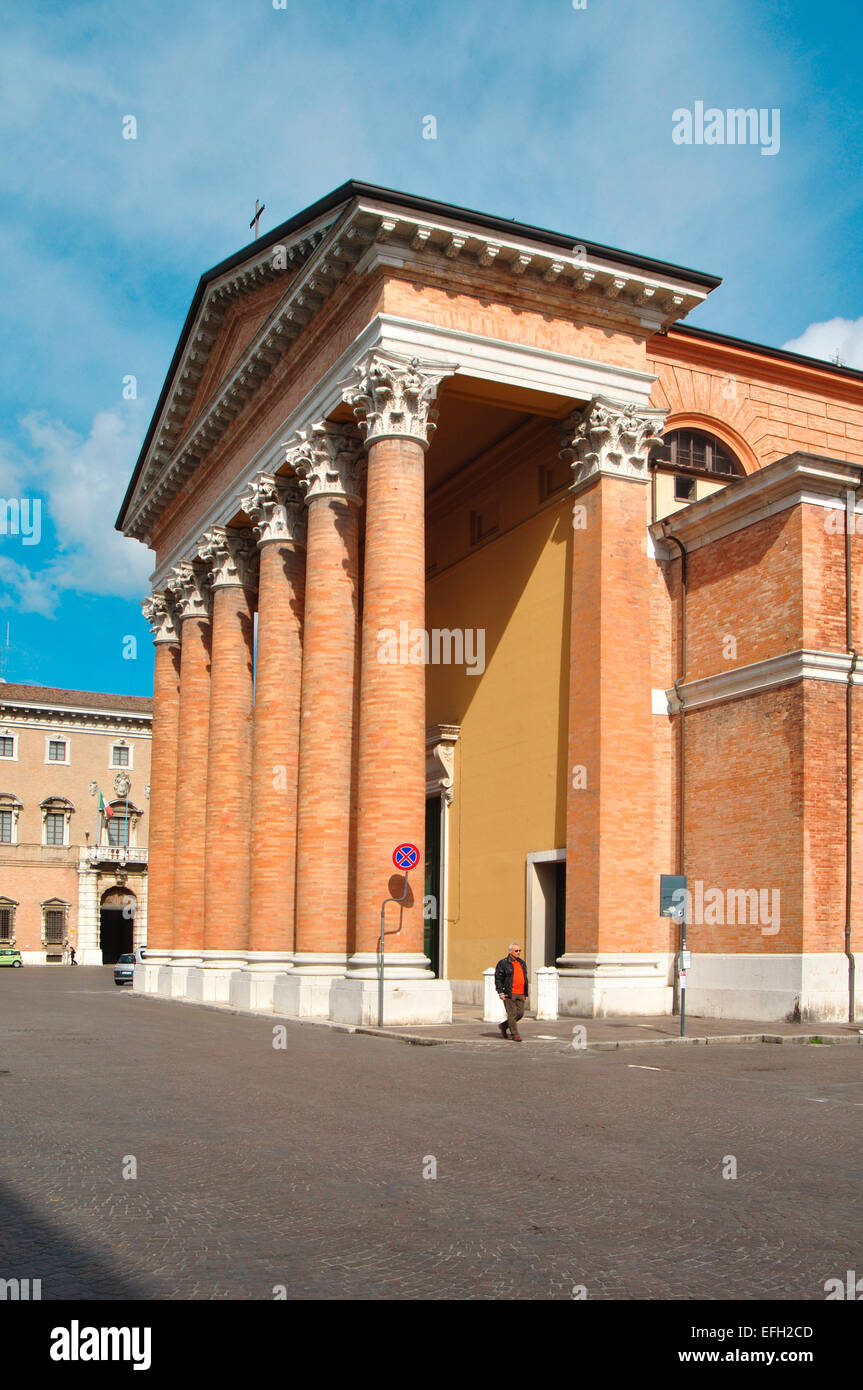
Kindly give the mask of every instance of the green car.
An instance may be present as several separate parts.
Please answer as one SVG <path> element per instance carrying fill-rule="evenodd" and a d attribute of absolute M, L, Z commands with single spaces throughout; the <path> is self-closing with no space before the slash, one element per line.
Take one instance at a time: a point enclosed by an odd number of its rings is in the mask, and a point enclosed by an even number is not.
<path fill-rule="evenodd" d="M 20 951 L 16 948 L 6 947 L 0 947 L 0 967 L 9 966 L 16 968 L 21 968 L 23 964 Z"/>

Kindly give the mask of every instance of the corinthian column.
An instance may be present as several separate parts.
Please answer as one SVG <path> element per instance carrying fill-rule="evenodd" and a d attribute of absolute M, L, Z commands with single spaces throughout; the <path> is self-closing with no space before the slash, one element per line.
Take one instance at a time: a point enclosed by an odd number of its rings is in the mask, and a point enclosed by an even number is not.
<path fill-rule="evenodd" d="M 261 474 L 251 485 L 240 503 L 253 524 L 259 553 L 257 654 L 253 722 L 250 915 L 248 964 L 232 978 L 231 1002 L 240 1008 L 272 1009 L 274 978 L 292 967 L 295 928 L 297 799 L 305 575 L 305 506 L 296 480 Z"/>
<path fill-rule="evenodd" d="M 381 660 L 388 636 L 425 631 L 425 575 L 424 456 L 435 424 L 434 400 L 440 381 L 452 369 L 373 354 L 355 369 L 355 381 L 343 393 L 357 418 L 368 449 L 359 732 L 356 873 L 356 940 L 346 977 L 333 990 L 333 1016 L 354 1022 L 376 1020 L 379 929 L 382 899 L 403 896 L 405 877 L 394 869 L 392 854 L 400 842 L 411 842 L 424 851 L 425 809 L 425 668 L 420 659 L 403 664 Z M 411 876 L 406 902 L 390 908 L 385 956 L 385 1022 L 440 1022 L 451 1017 L 451 993 L 448 983 L 435 980 L 424 952 L 423 859 Z"/>
<path fill-rule="evenodd" d="M 251 566 L 254 550 L 247 533 L 218 526 L 204 534 L 198 554 L 211 573 L 212 603 L 212 679 L 208 749 L 208 780 L 205 835 L 206 871 L 204 890 L 204 948 L 202 968 L 189 973 L 188 997 L 217 1002 L 229 1001 L 231 972 L 243 966 L 248 945 L 249 915 L 253 653 L 254 610 Z"/>
<path fill-rule="evenodd" d="M 307 504 L 307 549 L 299 760 L 294 971 L 275 982 L 274 1007 L 296 1015 L 327 1015 L 331 980 L 344 972 L 352 925 L 351 865 L 355 831 L 354 772 L 356 755 L 358 574 L 358 514 L 361 498 L 360 439 L 353 429 L 322 423 L 302 432 L 286 454 Z"/>
<path fill-rule="evenodd" d="M 176 775 L 172 969 L 165 981 L 164 993 L 185 995 L 189 967 L 200 964 L 204 941 L 204 903 L 205 857 L 204 832 L 208 775 L 208 738 L 210 711 L 210 597 L 205 570 L 198 564 L 182 563 L 173 572 L 169 587 L 174 595 L 181 632 L 181 658 Z M 164 991 L 161 977 L 158 992 Z"/>
<path fill-rule="evenodd" d="M 173 903 L 174 891 L 175 816 L 180 694 L 180 641 L 179 620 L 170 594 L 155 592 L 143 603 L 143 612 L 152 632 L 155 646 L 149 825 L 147 832 L 148 856 L 148 886 L 147 963 L 136 972 L 135 987 L 155 993 L 160 968 L 169 965 L 174 939 Z"/>
<path fill-rule="evenodd" d="M 561 1012 L 589 1016 L 608 1013 L 658 1013 L 670 1011 L 666 925 L 658 918 L 656 876 L 664 865 L 654 864 L 654 720 L 651 696 L 651 585 L 656 567 L 647 554 L 649 447 L 658 440 L 665 413 L 597 397 L 562 425 L 561 456 L 573 464 L 573 500 L 567 821 L 566 950 L 559 963 Z"/>

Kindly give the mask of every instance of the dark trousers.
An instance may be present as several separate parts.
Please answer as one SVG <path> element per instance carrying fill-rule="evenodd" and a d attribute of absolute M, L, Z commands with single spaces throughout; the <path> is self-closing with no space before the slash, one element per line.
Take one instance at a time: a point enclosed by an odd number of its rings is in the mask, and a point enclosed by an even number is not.
<path fill-rule="evenodd" d="M 504 998 L 504 1004 L 510 1033 L 514 1036 L 518 1036 L 518 1023 L 524 1015 L 526 999 L 523 995 Z"/>

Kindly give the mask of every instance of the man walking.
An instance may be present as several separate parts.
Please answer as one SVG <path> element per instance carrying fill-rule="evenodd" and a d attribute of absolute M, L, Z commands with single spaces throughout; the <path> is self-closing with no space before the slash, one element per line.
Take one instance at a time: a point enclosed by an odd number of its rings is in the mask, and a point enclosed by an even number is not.
<path fill-rule="evenodd" d="M 528 990 L 526 970 L 522 958 L 519 944 L 511 943 L 508 949 L 508 956 L 500 960 L 495 967 L 495 986 L 506 1010 L 507 1020 L 499 1025 L 501 1036 L 506 1040 L 508 1027 L 513 1041 L 521 1042 L 522 1038 L 518 1030 L 518 1024 L 524 1014 Z"/>

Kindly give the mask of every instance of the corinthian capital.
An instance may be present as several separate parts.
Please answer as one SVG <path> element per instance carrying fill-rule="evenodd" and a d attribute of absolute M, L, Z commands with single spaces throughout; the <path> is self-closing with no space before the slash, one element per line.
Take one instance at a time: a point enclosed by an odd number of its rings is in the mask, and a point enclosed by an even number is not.
<path fill-rule="evenodd" d="M 305 543 L 306 522 L 302 494 L 299 486 L 295 480 L 261 473 L 252 481 L 241 499 L 241 506 L 252 521 L 259 547 L 272 539 L 301 545 Z"/>
<path fill-rule="evenodd" d="M 354 368 L 355 381 L 343 389 L 343 399 L 353 410 L 367 445 L 386 438 L 410 438 L 427 447 L 435 427 L 437 412 L 434 402 L 441 380 L 456 370 L 455 366 L 425 363 L 416 358 L 409 360 L 373 353 Z"/>
<path fill-rule="evenodd" d="M 174 599 L 178 619 L 193 618 L 210 619 L 210 595 L 206 571 L 199 565 L 189 562 L 182 562 L 172 570 L 169 587 Z"/>
<path fill-rule="evenodd" d="M 361 456 L 362 442 L 358 433 L 352 426 L 344 426 L 321 422 L 298 432 L 296 442 L 286 447 L 286 462 L 294 468 L 299 486 L 307 502 L 319 496 L 335 496 L 358 502 L 362 499 L 361 489 L 364 461 Z"/>
<path fill-rule="evenodd" d="M 142 608 L 144 616 L 149 626 L 155 643 L 178 643 L 180 639 L 177 623 L 177 616 L 172 594 L 161 591 L 156 591 L 143 601 Z"/>
<path fill-rule="evenodd" d="M 224 586 L 248 586 L 254 583 L 252 567 L 255 550 L 247 531 L 217 526 L 207 531 L 198 544 L 198 555 L 210 571 L 211 577 L 210 582 L 213 589 Z"/>
<path fill-rule="evenodd" d="M 574 473 L 574 486 L 597 474 L 606 474 L 644 481 L 648 479 L 648 452 L 651 445 L 660 442 L 665 415 L 663 410 L 640 407 L 597 396 L 582 410 L 574 413 L 561 427 L 561 458 L 571 461 Z"/>

